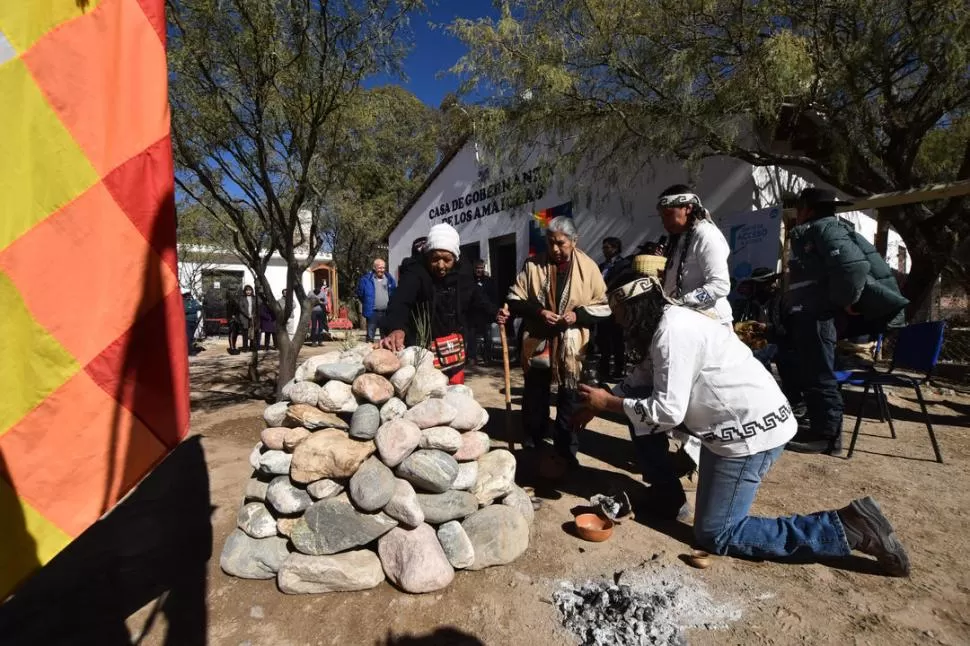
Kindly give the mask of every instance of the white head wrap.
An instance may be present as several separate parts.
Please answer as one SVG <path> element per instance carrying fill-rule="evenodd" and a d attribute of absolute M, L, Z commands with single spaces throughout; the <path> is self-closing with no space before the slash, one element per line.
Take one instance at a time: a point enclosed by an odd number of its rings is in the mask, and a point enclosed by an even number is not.
<path fill-rule="evenodd" d="M 460 237 L 457 231 L 451 225 L 444 223 L 433 225 L 428 235 L 426 243 L 423 250 L 426 253 L 436 250 L 441 250 L 451 252 L 457 261 L 460 256 Z"/>

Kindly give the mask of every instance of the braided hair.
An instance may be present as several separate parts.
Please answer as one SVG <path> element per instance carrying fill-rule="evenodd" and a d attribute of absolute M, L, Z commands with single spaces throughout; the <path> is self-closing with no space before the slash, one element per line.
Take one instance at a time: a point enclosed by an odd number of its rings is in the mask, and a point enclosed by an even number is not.
<path fill-rule="evenodd" d="M 634 363 L 638 363 L 650 355 L 652 343 L 662 317 L 671 303 L 665 297 L 658 282 L 656 289 L 621 302 L 625 312 L 623 330 L 627 354 Z M 615 292 L 628 283 L 647 277 L 629 266 L 609 281 L 608 292 Z"/>
<path fill-rule="evenodd" d="M 708 214 L 698 199 L 694 196 L 691 188 L 684 184 L 675 184 L 664 190 L 659 196 L 661 205 L 664 197 L 690 195 L 694 197 L 693 201 L 682 201 L 674 205 L 683 206 L 691 206 L 688 215 L 687 230 L 682 233 L 672 234 L 666 250 L 666 262 L 664 270 L 665 275 L 669 275 L 672 268 L 674 252 L 679 248 L 681 239 L 683 239 L 682 251 L 677 264 L 675 289 L 671 296 L 679 298 L 683 296 L 682 289 L 687 252 L 690 247 L 695 230 L 697 222 L 706 218 Z"/>

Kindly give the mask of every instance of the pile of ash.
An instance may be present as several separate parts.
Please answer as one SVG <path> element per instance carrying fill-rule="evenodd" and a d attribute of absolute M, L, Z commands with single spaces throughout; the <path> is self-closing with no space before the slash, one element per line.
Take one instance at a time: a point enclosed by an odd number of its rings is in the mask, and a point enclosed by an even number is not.
<path fill-rule="evenodd" d="M 564 627 L 576 636 L 582 646 L 639 646 L 646 645 L 679 646 L 687 643 L 684 631 L 688 628 L 718 629 L 741 617 L 739 607 L 714 603 L 702 583 L 674 568 L 649 561 L 636 569 L 617 573 L 612 580 L 588 581 L 579 585 L 563 581 L 553 597 Z"/>

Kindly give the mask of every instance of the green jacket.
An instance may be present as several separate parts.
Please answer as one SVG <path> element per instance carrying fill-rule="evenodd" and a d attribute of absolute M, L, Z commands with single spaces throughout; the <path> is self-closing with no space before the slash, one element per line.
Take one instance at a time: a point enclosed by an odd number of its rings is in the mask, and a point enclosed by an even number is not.
<path fill-rule="evenodd" d="M 796 226 L 791 231 L 791 250 L 789 262 L 789 303 L 793 312 L 803 311 L 815 314 L 839 314 L 850 306 L 878 331 L 903 324 L 904 310 L 909 301 L 901 295 L 897 282 L 888 265 L 872 244 L 854 230 L 851 224 L 833 216 L 819 218 Z"/>

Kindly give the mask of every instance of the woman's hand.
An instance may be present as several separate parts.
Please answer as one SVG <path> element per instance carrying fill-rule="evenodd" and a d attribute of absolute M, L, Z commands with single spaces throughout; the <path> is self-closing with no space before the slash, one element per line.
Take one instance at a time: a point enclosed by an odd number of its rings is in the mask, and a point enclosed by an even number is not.
<path fill-rule="evenodd" d="M 563 315 L 559 320 L 560 324 L 564 324 L 567 328 L 575 324 L 577 319 L 576 315 L 574 311 L 570 311 Z"/>
<path fill-rule="evenodd" d="M 558 325 L 561 317 L 557 313 L 547 310 L 543 310 L 540 312 L 540 316 L 545 323 L 550 326 L 554 326 Z"/>
<path fill-rule="evenodd" d="M 380 347 L 396 352 L 403 350 L 405 346 L 404 344 L 405 334 L 404 330 L 396 330 L 381 339 Z"/>
<path fill-rule="evenodd" d="M 505 305 L 503 308 L 498 310 L 495 321 L 501 326 L 505 325 L 509 317 L 509 311 Z"/>

